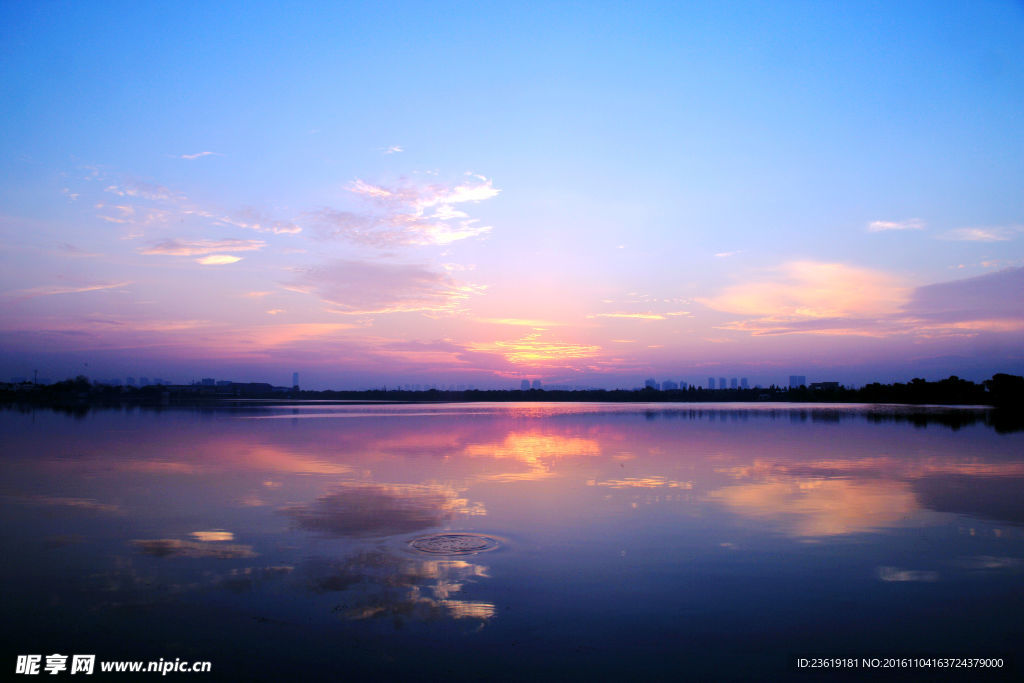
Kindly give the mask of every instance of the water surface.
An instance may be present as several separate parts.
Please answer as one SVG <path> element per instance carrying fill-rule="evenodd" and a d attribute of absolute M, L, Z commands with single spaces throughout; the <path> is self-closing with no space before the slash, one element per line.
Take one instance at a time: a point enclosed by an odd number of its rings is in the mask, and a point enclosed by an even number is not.
<path fill-rule="evenodd" d="M 820 679 L 793 667 L 796 656 L 1002 656 L 1013 667 L 1024 635 L 1024 433 L 993 429 L 984 409 L 919 413 L 895 407 L 845 406 L 527 404 L 339 405 L 321 404 L 221 409 L 110 410 L 71 415 L 42 410 L 0 413 L 2 542 L 4 656 L 11 667 L 17 653 L 96 653 L 98 658 L 211 660 L 214 672 L 204 680 L 541 679 Z M 468 533 L 496 541 L 485 551 L 446 555 L 419 551 L 412 541 L 434 533 Z"/>

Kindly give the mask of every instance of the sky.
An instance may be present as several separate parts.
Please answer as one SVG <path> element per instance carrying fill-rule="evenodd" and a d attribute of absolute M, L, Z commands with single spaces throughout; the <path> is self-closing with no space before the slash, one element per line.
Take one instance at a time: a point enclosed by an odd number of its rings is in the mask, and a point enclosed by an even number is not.
<path fill-rule="evenodd" d="M 788 383 L 789 375 L 853 384 L 958 376 L 980 381 L 999 371 L 1024 375 L 1024 2 L 350 2 L 258 3 L 5 2 L 0 15 L 0 377 L 160 377 L 182 383 L 205 377 L 290 385 L 293 371 L 311 389 L 429 384 L 508 388 L 525 378 L 555 385 L 633 388 L 649 377 L 706 384 L 708 376 L 748 377 L 751 384 Z"/>

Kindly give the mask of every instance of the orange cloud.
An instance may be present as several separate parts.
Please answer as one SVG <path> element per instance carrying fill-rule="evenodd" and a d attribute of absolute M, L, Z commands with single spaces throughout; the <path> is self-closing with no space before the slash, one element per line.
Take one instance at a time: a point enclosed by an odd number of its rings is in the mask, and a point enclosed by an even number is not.
<path fill-rule="evenodd" d="M 896 278 L 882 272 L 835 263 L 800 261 L 783 264 L 771 278 L 742 284 L 728 288 L 716 297 L 698 300 L 705 305 L 719 311 L 757 316 L 761 319 L 790 320 L 848 317 L 873 317 L 896 313 L 909 298 L 910 290 Z"/>
<path fill-rule="evenodd" d="M 519 340 L 469 344 L 467 348 L 477 351 L 496 352 L 504 356 L 507 361 L 516 364 L 530 364 L 534 365 L 557 361 L 563 363 L 568 360 L 575 360 L 591 358 L 599 355 L 601 349 L 597 346 L 554 341 L 550 342 L 539 340 L 540 333 L 523 336 Z"/>

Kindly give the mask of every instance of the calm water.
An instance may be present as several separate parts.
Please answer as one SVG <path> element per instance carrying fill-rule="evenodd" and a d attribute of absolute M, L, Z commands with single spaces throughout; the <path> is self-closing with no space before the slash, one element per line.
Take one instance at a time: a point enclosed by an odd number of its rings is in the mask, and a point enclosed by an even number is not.
<path fill-rule="evenodd" d="M 195 680 L 690 679 L 821 679 L 822 674 L 795 670 L 796 656 L 1002 656 L 1019 673 L 1024 609 L 1024 432 L 997 432 L 977 409 L 930 419 L 863 407 L 543 404 L 521 405 L 344 406 L 314 405 L 211 410 L 93 411 L 76 417 L 48 411 L 0 413 L 4 658 L 13 671 L 16 654 L 94 653 L 101 659 L 211 660 L 214 674 L 184 676 Z M 419 552 L 409 542 L 439 530 L 487 535 L 499 544 L 488 552 L 448 555 Z"/>

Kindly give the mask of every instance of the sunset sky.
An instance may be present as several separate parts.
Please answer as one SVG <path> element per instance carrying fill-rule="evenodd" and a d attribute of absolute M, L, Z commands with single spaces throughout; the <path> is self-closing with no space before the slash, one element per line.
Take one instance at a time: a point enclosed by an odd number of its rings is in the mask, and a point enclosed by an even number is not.
<path fill-rule="evenodd" d="M 786 383 L 789 374 L 853 383 L 1024 372 L 1024 5 L 1019 2 L 795 2 L 540 3 L 353 2 L 283 3 L 4 2 L 0 7 L 0 380 L 18 376 L 162 377 L 180 383 L 203 377 L 288 384 L 297 370 L 304 388 L 354 388 L 421 383 L 516 387 L 522 378 L 582 386 L 635 387 L 647 377 L 705 384 L 708 376 L 748 376 L 752 384 Z"/>

